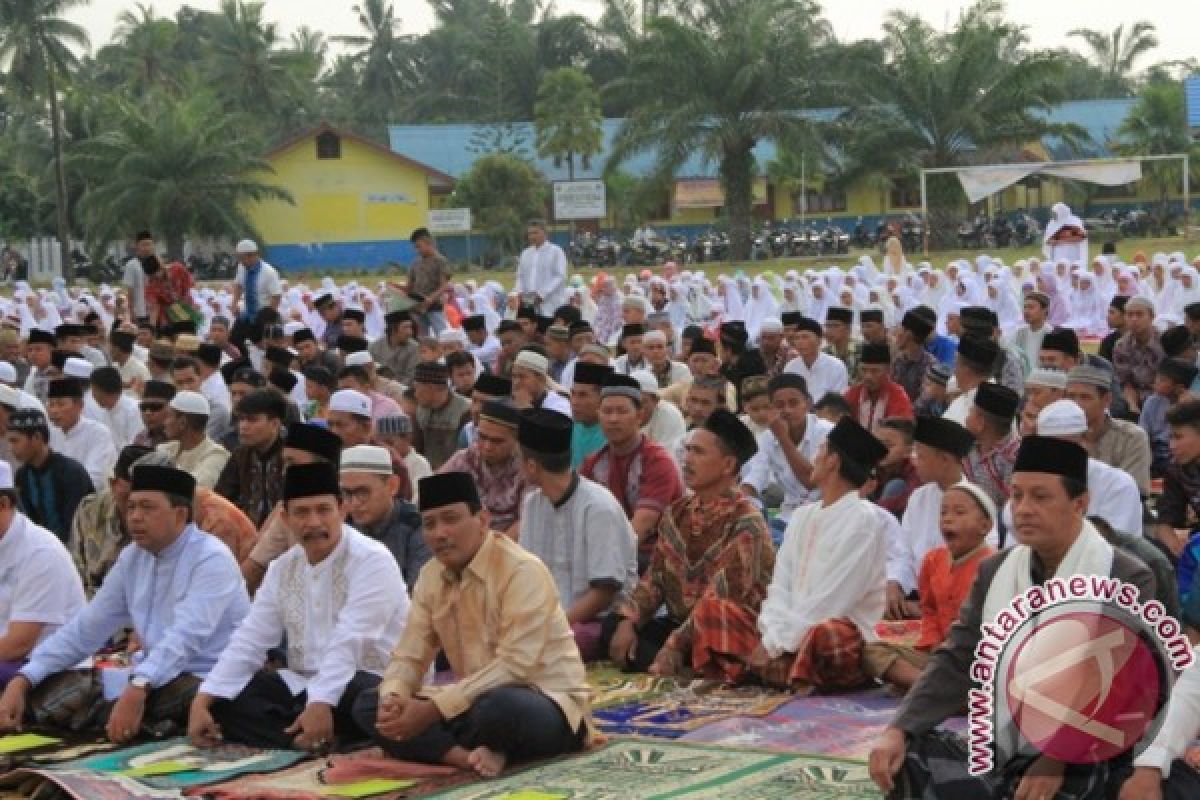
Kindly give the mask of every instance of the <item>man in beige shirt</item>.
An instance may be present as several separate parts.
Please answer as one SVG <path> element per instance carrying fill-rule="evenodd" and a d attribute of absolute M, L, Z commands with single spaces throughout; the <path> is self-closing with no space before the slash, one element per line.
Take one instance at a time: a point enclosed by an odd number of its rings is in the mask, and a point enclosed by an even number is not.
<path fill-rule="evenodd" d="M 200 393 L 192 391 L 179 391 L 168 404 L 165 428 L 169 441 L 158 446 L 158 450 L 169 457 L 173 466 L 194 476 L 198 486 L 211 489 L 216 483 L 230 456 L 227 450 L 212 440 L 206 433 L 210 407 L 208 401 Z"/>
<path fill-rule="evenodd" d="M 415 585 L 407 625 L 379 689 L 360 696 L 354 708 L 355 721 L 393 758 L 428 763 L 442 763 L 495 777 L 508 763 L 542 759 L 582 749 L 591 730 L 588 687 L 583 665 L 551 575 L 542 562 L 509 539 L 487 529 L 474 481 L 464 472 L 446 472 L 422 479 L 419 490 L 424 535 L 435 557 L 422 570 Z M 421 685 L 439 649 L 443 649 L 458 682 L 436 687 Z"/>

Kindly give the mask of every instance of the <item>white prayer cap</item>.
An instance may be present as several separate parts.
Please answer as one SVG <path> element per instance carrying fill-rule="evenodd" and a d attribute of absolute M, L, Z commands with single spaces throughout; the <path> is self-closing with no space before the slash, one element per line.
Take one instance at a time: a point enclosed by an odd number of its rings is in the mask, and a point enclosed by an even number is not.
<path fill-rule="evenodd" d="M 240 255 L 245 254 L 253 254 L 258 253 L 258 246 L 255 241 L 248 239 L 243 239 L 236 244 L 236 253 Z"/>
<path fill-rule="evenodd" d="M 17 380 L 17 374 L 15 368 L 10 362 L 4 361 L 0 361 L 0 382 L 8 384 L 14 384 Z"/>
<path fill-rule="evenodd" d="M 169 404 L 169 407 L 181 413 L 208 416 L 211 411 L 207 400 L 202 394 L 192 391 L 181 391 L 176 393 Z"/>
<path fill-rule="evenodd" d="M 374 363 L 374 359 L 369 352 L 364 350 L 352 353 L 345 357 L 345 366 L 364 366 Z"/>
<path fill-rule="evenodd" d="M 1065 399 L 1060 399 L 1049 404 L 1039 412 L 1037 419 L 1037 432 L 1039 436 L 1074 436 L 1084 434 L 1088 429 L 1085 413 L 1080 406 L 1073 401 Z"/>
<path fill-rule="evenodd" d="M 342 452 L 340 462 L 340 473 L 368 473 L 389 476 L 393 474 L 393 467 L 391 457 L 388 451 L 383 447 L 367 445 L 350 447 Z"/>
<path fill-rule="evenodd" d="M 367 395 L 355 390 L 339 390 L 331 396 L 329 411 L 335 411 L 346 412 L 357 416 L 366 417 L 371 417 L 371 403 Z"/>
<path fill-rule="evenodd" d="M 784 332 L 782 323 L 779 319 L 772 317 L 768 317 L 763 319 L 760 325 L 760 333 L 767 333 L 776 334 Z"/>
<path fill-rule="evenodd" d="M 658 341 L 664 344 L 668 341 L 664 332 L 656 329 L 647 332 L 643 337 L 643 343 L 649 343 L 654 341 Z"/>
<path fill-rule="evenodd" d="M 1032 371 L 1025 381 L 1025 386 L 1033 386 L 1065 390 L 1067 382 L 1067 374 L 1065 371 L 1046 368 L 1037 368 Z"/>
<path fill-rule="evenodd" d="M 979 486 L 962 478 L 961 480 L 949 488 L 955 489 L 959 489 L 971 494 L 983 509 L 994 525 L 998 519 L 997 509 L 995 504 L 991 497 Z"/>
<path fill-rule="evenodd" d="M 653 374 L 646 370 L 638 370 L 630 374 L 632 378 L 638 381 L 643 394 L 650 393 L 659 396 L 660 389 L 657 380 Z"/>
<path fill-rule="evenodd" d="M 89 379 L 94 368 L 91 362 L 85 359 L 76 357 L 69 357 L 64 364 L 63 371 L 64 375 L 71 377 L 83 379 Z"/>
<path fill-rule="evenodd" d="M 549 366 L 547 358 L 538 353 L 528 350 L 519 352 L 513 364 L 514 368 L 520 367 L 542 375 L 547 375 Z"/>
<path fill-rule="evenodd" d="M 0 460 L 0 490 L 14 490 L 13 473 L 11 465 L 6 461 Z"/>
<path fill-rule="evenodd" d="M 438 341 L 445 344 L 458 342 L 464 344 L 468 341 L 465 333 L 460 329 L 447 329 L 442 331 L 438 335 Z"/>
<path fill-rule="evenodd" d="M 0 405 L 6 406 L 11 410 L 16 410 L 20 405 L 21 397 L 17 390 L 7 385 L 0 383 Z"/>
<path fill-rule="evenodd" d="M 284 324 L 284 332 L 285 336 L 292 336 L 298 331 L 306 327 L 302 322 L 292 320 Z"/>

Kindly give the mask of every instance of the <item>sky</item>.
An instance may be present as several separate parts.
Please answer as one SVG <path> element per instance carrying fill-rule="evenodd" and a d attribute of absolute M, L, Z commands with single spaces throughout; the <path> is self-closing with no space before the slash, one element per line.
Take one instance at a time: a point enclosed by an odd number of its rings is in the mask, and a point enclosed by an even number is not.
<path fill-rule="evenodd" d="M 1106 31 L 1144 19 L 1156 24 L 1161 45 L 1138 64 L 1143 67 L 1158 61 L 1200 57 L 1195 31 L 1200 24 L 1200 4 L 1190 0 L 1089 0 L 1085 2 L 1054 2 L 1050 0 L 1007 0 L 1009 17 L 1027 26 L 1034 46 L 1044 47 L 1070 46 L 1078 49 L 1081 43 L 1067 36 L 1068 30 L 1083 27 Z M 824 14 L 843 41 L 878 37 L 885 12 L 897 7 L 919 14 L 937 27 L 949 27 L 966 3 L 946 0 L 826 0 Z M 266 15 L 278 24 L 285 37 L 304 24 L 329 36 L 358 32 L 353 0 L 266 0 Z M 74 10 L 68 16 L 88 29 L 94 49 L 109 40 L 118 13 L 134 7 L 134 0 L 90 0 L 90 4 Z M 393 0 L 404 34 L 426 31 L 434 22 L 430 7 L 421 0 Z M 201 9 L 216 10 L 219 0 L 141 0 L 150 3 L 159 15 L 172 15 L 185 4 Z M 558 13 L 579 13 L 595 18 L 603 9 L 602 0 L 554 0 Z"/>

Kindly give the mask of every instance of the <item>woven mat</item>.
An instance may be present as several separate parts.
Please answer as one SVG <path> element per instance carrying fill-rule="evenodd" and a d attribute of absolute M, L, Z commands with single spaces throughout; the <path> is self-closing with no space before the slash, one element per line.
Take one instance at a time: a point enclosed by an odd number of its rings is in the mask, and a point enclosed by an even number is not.
<path fill-rule="evenodd" d="M 734 798 L 753 798 L 757 800 L 828 800 L 852 798 L 882 798 L 869 776 L 865 763 L 805 754 L 777 753 L 662 740 L 621 739 L 586 754 L 539 765 L 490 781 L 484 781 L 436 795 L 447 800 L 496 800 L 525 798 L 543 800 L 665 800 L 676 797 L 691 800 L 730 800 Z"/>

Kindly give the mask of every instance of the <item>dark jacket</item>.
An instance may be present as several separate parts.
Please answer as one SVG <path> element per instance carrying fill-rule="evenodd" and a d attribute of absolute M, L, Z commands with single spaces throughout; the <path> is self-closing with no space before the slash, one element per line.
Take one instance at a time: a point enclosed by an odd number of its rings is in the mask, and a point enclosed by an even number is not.
<path fill-rule="evenodd" d="M 244 445 L 238 446 L 232 453 L 214 488 L 216 492 L 237 506 L 260 529 L 275 506 L 283 497 L 283 465 L 282 460 L 283 440 L 278 436 L 264 456 L 260 456 L 254 448 Z"/>
<path fill-rule="evenodd" d="M 18 469 L 15 478 L 15 487 L 18 493 L 20 510 L 34 523 L 53 532 L 64 544 L 68 542 L 72 519 L 81 500 L 95 490 L 87 470 L 77 461 L 58 452 L 52 452 L 41 469 L 26 463 Z"/>
<path fill-rule="evenodd" d="M 420 571 L 431 557 L 431 553 L 423 537 L 421 517 L 413 504 L 404 500 L 397 499 L 390 514 L 378 525 L 371 527 L 360 526 L 359 530 L 365 535 L 383 544 L 391 552 L 402 572 L 410 596 Z"/>

